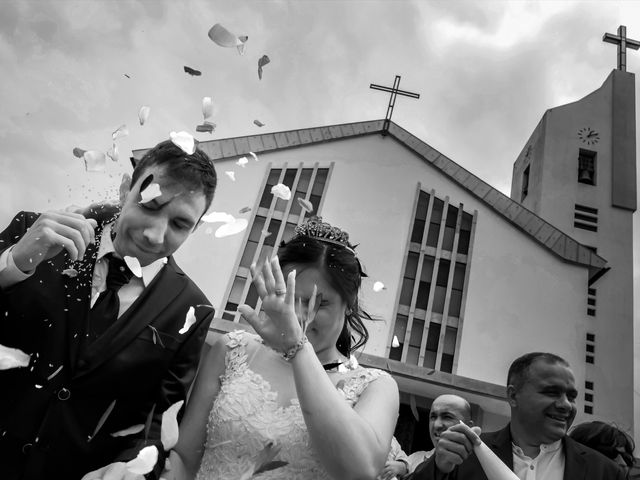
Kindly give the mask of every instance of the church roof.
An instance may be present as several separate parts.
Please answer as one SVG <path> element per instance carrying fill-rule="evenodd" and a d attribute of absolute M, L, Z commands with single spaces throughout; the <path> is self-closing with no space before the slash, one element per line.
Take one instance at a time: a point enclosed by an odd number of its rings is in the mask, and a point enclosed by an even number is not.
<path fill-rule="evenodd" d="M 591 283 L 601 276 L 607 270 L 607 261 L 592 250 L 578 242 L 529 210 L 491 186 L 421 140 L 391 121 L 388 134 L 428 163 L 479 199 L 509 222 L 556 255 L 565 261 L 589 268 L 589 276 Z M 368 121 L 247 136 L 200 142 L 197 146 L 204 151 L 214 160 L 243 156 L 251 152 L 257 153 L 273 151 L 379 133 L 383 130 L 383 120 Z M 140 159 L 147 149 L 133 151 L 134 158 Z"/>

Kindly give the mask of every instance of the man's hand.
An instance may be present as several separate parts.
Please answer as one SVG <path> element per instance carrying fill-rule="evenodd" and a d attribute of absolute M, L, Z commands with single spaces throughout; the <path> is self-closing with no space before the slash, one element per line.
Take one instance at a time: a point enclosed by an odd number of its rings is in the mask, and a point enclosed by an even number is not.
<path fill-rule="evenodd" d="M 470 427 L 463 423 L 459 423 L 450 427 L 440 435 L 435 451 L 435 460 L 438 470 L 444 473 L 449 473 L 458 465 L 464 462 L 473 450 L 474 445 L 480 444 L 479 436 L 480 432 L 480 427 Z"/>
<path fill-rule="evenodd" d="M 81 480 L 144 480 L 144 476 L 140 474 L 134 474 L 127 471 L 126 464 L 125 462 L 116 462 L 108 465 L 97 470 L 90 472 L 83 476 Z"/>
<path fill-rule="evenodd" d="M 400 477 L 408 473 L 406 464 L 400 461 L 391 460 L 387 462 L 378 477 L 381 480 L 390 480 L 396 477 Z"/>
<path fill-rule="evenodd" d="M 26 273 L 32 271 L 42 262 L 54 257 L 64 249 L 69 253 L 71 260 L 75 261 L 83 258 L 88 245 L 95 242 L 95 229 L 98 223 L 92 219 L 87 219 L 82 215 L 76 213 L 64 211 L 49 211 L 40 215 L 21 239 L 15 244 L 11 253 L 16 267 Z"/>

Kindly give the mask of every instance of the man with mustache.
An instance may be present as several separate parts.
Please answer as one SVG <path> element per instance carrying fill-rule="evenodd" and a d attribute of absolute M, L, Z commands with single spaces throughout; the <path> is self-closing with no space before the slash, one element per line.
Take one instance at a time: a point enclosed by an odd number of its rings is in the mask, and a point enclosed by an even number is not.
<path fill-rule="evenodd" d="M 507 397 L 511 410 L 511 422 L 500 431 L 484 434 L 480 437 L 521 480 L 624 480 L 624 474 L 618 465 L 597 452 L 572 440 L 566 434 L 576 415 L 576 398 L 578 394 L 573 374 L 567 361 L 555 354 L 534 352 L 521 356 L 512 363 L 507 376 Z M 473 446 L 479 442 L 476 432 L 462 422 L 449 428 L 440 435 L 434 455 L 418 467 L 411 478 L 415 480 L 437 479 L 460 480 L 488 480 L 473 450 Z"/>

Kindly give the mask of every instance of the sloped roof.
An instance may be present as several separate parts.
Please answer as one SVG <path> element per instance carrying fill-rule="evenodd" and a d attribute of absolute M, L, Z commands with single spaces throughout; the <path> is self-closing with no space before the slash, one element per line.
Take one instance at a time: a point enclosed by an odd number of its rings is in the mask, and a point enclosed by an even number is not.
<path fill-rule="evenodd" d="M 488 184 L 404 129 L 391 121 L 387 136 L 393 138 L 476 197 L 534 240 L 567 262 L 588 267 L 590 280 L 594 281 L 607 271 L 607 261 L 594 252 Z M 197 146 L 207 153 L 213 160 L 217 160 L 247 155 L 250 151 L 256 153 L 273 151 L 379 133 L 383 130 L 383 120 L 368 121 L 247 136 L 201 142 Z M 134 158 L 138 159 L 142 157 L 147 149 L 133 151 Z"/>

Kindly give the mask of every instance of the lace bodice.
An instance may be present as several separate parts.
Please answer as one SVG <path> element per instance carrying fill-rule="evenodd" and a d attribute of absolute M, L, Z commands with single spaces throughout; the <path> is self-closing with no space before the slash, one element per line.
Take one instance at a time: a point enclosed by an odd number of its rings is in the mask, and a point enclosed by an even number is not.
<path fill-rule="evenodd" d="M 257 479 L 318 480 L 330 478 L 315 457 L 298 400 L 293 398 L 283 404 L 269 382 L 253 368 L 248 354 L 256 349 L 267 350 L 259 342 L 259 337 L 239 330 L 226 335 L 227 352 L 225 359 L 226 369 L 221 378 L 221 388 L 209 414 L 204 455 L 196 479 L 201 480 L 253 478 Z M 379 370 L 358 367 L 344 375 L 336 387 L 343 395 L 346 402 L 353 406 L 371 381 L 387 373 Z M 286 465 L 251 476 L 256 465 L 264 463 L 260 455 L 271 444 L 280 449 L 273 460 L 286 461 Z M 264 355 L 258 364 L 264 366 Z"/>

